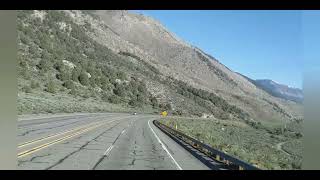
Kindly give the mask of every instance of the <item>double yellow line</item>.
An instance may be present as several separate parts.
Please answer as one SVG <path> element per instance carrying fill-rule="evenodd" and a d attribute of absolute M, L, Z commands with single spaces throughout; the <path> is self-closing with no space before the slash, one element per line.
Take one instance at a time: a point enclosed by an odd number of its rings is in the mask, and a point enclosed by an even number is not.
<path fill-rule="evenodd" d="M 47 139 L 48 139 L 61 135 L 76 131 L 77 131 L 83 128 L 88 127 L 96 123 L 98 122 L 96 122 L 94 123 L 93 123 L 81 126 L 77 128 L 62 132 L 61 132 L 54 134 L 48 136 L 33 140 L 26 142 L 23 143 L 18 145 L 18 148 L 21 148 L 25 146 L 33 144 L 37 142 L 43 141 Z"/>
<path fill-rule="evenodd" d="M 52 141 L 32 148 L 19 153 L 18 154 L 18 158 L 21 158 L 28 155 L 36 152 L 40 150 L 55 144 L 71 138 L 75 136 L 79 135 L 94 129 L 100 127 L 104 125 L 115 121 L 119 119 L 107 122 L 96 122 L 81 126 L 77 128 L 62 132 L 54 134 L 44 137 L 26 142 L 18 145 L 18 148 L 21 148 L 27 146 L 49 139 L 59 136 L 62 136 L 61 138 L 56 139 Z M 62 135 L 67 135 L 65 136 Z"/>

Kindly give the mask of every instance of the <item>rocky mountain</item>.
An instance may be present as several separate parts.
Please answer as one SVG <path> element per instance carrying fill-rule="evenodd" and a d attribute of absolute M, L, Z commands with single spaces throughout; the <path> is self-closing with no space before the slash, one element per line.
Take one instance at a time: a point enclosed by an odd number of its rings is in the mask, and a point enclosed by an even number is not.
<path fill-rule="evenodd" d="M 286 85 L 280 84 L 268 79 L 259 79 L 254 81 L 254 84 L 258 87 L 264 90 L 272 95 L 276 97 L 279 97 L 288 100 L 294 101 L 300 103 L 304 102 L 303 101 L 303 93 L 301 89 L 295 88 L 290 87 Z"/>
<path fill-rule="evenodd" d="M 31 95 L 35 101 L 36 92 L 47 95 L 48 84 L 42 83 L 50 80 L 55 82 L 56 86 L 62 89 L 62 93 L 56 93 L 53 99 L 62 94 L 67 97 L 73 99 L 82 97 L 86 101 L 94 91 L 94 103 L 115 103 L 127 107 L 134 108 L 147 106 L 154 109 L 167 109 L 171 112 L 178 115 L 199 116 L 206 115 L 222 119 L 238 119 L 264 121 L 276 121 L 288 119 L 302 118 L 302 106 L 294 102 L 275 97 L 266 92 L 244 77 L 225 66 L 212 56 L 178 38 L 167 29 L 159 22 L 150 17 L 136 14 L 126 11 L 21 11 L 18 17 L 18 25 L 20 64 L 21 75 L 19 81 L 20 93 L 20 101 L 29 102 Z M 35 81 L 40 82 L 40 88 L 26 94 L 26 87 L 30 86 L 31 80 L 24 77 L 26 73 Z M 66 73 L 60 69 L 69 69 L 64 66 L 71 67 L 70 62 L 80 69 L 72 68 Z M 76 88 L 66 89 L 68 83 L 74 84 Z M 70 92 L 80 91 L 74 96 L 69 96 Z M 71 78 L 67 75 L 67 84 L 63 76 L 70 73 Z M 49 71 L 43 72 L 40 68 L 48 68 Z"/>
<path fill-rule="evenodd" d="M 302 103 L 303 101 L 303 92 L 301 89 L 297 88 L 293 88 L 286 85 L 281 84 L 277 83 L 272 80 L 266 79 L 260 79 L 254 80 L 246 76 L 239 73 L 238 74 L 242 76 L 252 83 L 254 84 L 259 88 L 265 91 L 271 95 L 275 97 L 278 97 L 286 100 L 293 101 L 298 103 Z"/>
<path fill-rule="evenodd" d="M 118 33 L 120 37 L 149 56 L 141 55 L 144 59 L 153 65 L 165 75 L 185 82 L 196 88 L 202 89 L 214 93 L 247 112 L 254 117 L 266 119 L 270 118 L 270 114 L 274 115 L 278 118 L 295 116 L 295 110 L 292 111 L 292 107 L 296 108 L 296 104 L 291 102 L 287 102 L 269 95 L 249 81 L 220 63 L 218 60 L 202 51 L 198 48 L 186 43 L 178 38 L 157 21 L 150 17 L 134 14 L 127 11 L 96 11 L 95 14 L 99 16 L 112 30 Z M 282 114 L 275 113 L 273 103 L 277 105 L 287 113 Z"/>

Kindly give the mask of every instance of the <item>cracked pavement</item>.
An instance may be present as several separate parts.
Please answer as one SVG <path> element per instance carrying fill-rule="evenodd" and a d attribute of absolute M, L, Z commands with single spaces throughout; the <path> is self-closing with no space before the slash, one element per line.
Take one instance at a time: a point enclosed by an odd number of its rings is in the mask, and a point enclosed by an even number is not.
<path fill-rule="evenodd" d="M 171 139 L 151 123 L 148 126 L 148 122 L 160 117 L 153 115 L 134 115 L 123 113 L 91 113 L 79 115 L 69 115 L 64 117 L 58 116 L 57 117 L 51 116 L 18 121 L 18 169 L 29 170 L 27 169 L 52 170 L 66 169 L 99 170 L 161 170 L 163 169 L 174 170 L 178 169 L 177 164 L 183 169 L 209 169 L 186 150 Z M 165 145 L 167 151 L 161 146 Z M 162 141 L 159 143 L 158 137 Z M 156 133 L 154 135 L 151 129 Z M 171 158 L 168 153 L 172 156 Z"/>

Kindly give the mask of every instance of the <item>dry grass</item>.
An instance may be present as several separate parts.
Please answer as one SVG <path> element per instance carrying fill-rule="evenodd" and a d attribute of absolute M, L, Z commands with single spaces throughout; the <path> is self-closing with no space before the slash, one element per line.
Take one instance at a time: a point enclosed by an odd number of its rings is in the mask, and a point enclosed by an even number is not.
<path fill-rule="evenodd" d="M 167 118 L 163 118 L 161 122 L 173 127 L 177 126 L 178 129 L 186 134 L 195 138 L 217 149 L 225 152 L 249 163 L 254 164 L 263 169 L 293 169 L 300 168 L 301 162 L 301 144 L 290 145 L 286 143 L 286 148 L 289 151 L 295 152 L 290 155 L 276 148 L 277 144 L 283 142 L 293 140 L 292 137 L 272 134 L 264 129 L 260 129 L 254 128 L 242 122 L 237 121 L 206 119 Z"/>

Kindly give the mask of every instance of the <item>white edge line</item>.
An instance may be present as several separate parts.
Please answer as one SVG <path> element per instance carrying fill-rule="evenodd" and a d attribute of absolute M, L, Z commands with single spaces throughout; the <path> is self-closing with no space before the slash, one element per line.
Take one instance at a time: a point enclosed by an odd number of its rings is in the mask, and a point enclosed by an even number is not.
<path fill-rule="evenodd" d="M 113 145 L 112 145 L 105 151 L 104 156 L 107 156 L 111 151 L 113 147 Z"/>
<path fill-rule="evenodd" d="M 173 157 L 168 150 L 164 145 L 160 139 L 154 131 L 150 125 L 150 121 L 152 120 L 149 120 L 148 123 L 149 127 L 155 136 L 158 141 L 161 145 L 164 150 L 166 151 L 169 156 L 173 161 L 178 168 L 179 170 L 183 170 L 182 169 L 180 166 Z"/>

